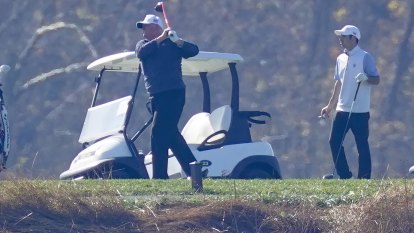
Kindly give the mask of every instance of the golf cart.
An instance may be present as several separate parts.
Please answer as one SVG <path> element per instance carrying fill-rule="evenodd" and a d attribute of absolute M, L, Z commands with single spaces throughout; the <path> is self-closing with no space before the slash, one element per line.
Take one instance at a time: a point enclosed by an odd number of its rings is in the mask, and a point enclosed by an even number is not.
<path fill-rule="evenodd" d="M 258 111 L 239 111 L 239 84 L 236 64 L 243 60 L 241 56 L 237 54 L 206 52 L 201 51 L 197 56 L 182 61 L 182 71 L 184 77 L 196 77 L 201 80 L 203 91 L 203 108 L 201 112 L 192 116 L 182 130 L 182 134 L 197 160 L 202 166 L 204 177 L 219 178 L 250 179 L 255 178 L 280 179 L 281 175 L 277 159 L 270 144 L 264 141 L 252 141 L 250 130 L 251 124 L 266 124 L 265 118 L 271 118 L 269 113 Z M 84 148 L 73 160 L 69 168 L 60 175 L 60 179 L 97 178 L 152 178 L 152 157 L 151 152 L 145 155 L 137 149 L 134 143 L 152 122 L 152 117 L 131 137 L 126 133 L 136 94 L 141 72 L 139 61 L 134 52 L 124 52 L 99 59 L 90 64 L 86 69 L 90 70 L 99 71 L 99 75 L 95 80 L 96 86 L 91 106 L 88 110 L 79 140 Z M 100 89 L 101 80 L 105 71 L 133 73 L 137 74 L 136 82 L 131 95 L 102 104 L 96 105 L 97 96 Z M 210 98 L 210 90 L 207 75 L 218 71 L 230 69 L 232 83 L 231 102 L 211 111 Z M 170 178 L 186 177 L 172 151 L 169 151 L 168 172 Z"/>

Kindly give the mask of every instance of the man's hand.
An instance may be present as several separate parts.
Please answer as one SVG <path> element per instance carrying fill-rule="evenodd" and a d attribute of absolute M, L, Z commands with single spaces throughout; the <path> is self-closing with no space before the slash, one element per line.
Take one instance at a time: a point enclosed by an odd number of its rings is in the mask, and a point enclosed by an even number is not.
<path fill-rule="evenodd" d="M 177 34 L 176 31 L 170 30 L 172 31 L 169 31 L 168 35 L 171 41 L 175 43 L 176 42 L 179 40 L 180 40 L 180 39 Z"/>
<path fill-rule="evenodd" d="M 358 83 L 368 80 L 368 76 L 367 78 L 366 74 L 362 73 L 359 73 L 355 78 L 356 82 Z"/>
<path fill-rule="evenodd" d="M 329 106 L 324 106 L 326 107 L 322 108 L 319 118 L 326 119 L 330 117 L 330 113 L 332 109 L 331 110 L 331 106 L 327 105 Z"/>
<path fill-rule="evenodd" d="M 158 36 L 155 40 L 156 40 L 157 44 L 159 44 L 166 39 L 167 39 L 169 38 L 169 34 L 170 30 L 171 29 L 167 28 L 163 30 L 162 34 Z"/>

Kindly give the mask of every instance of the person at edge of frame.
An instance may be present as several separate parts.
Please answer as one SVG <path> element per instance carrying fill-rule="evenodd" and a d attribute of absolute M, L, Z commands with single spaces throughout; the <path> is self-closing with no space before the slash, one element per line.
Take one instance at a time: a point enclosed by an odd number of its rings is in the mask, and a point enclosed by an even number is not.
<path fill-rule="evenodd" d="M 153 119 L 151 135 L 152 164 L 153 170 L 153 179 L 168 179 L 168 149 L 171 149 L 187 176 L 191 176 L 191 171 L 189 163 L 197 161 L 179 130 L 177 126 L 182 113 L 185 102 L 185 85 L 182 79 L 182 75 L 181 64 L 182 58 L 189 58 L 195 56 L 199 53 L 199 49 L 197 45 L 186 41 L 178 37 L 177 33 L 169 28 L 163 29 L 163 23 L 158 16 L 147 14 L 143 20 L 136 23 L 136 27 L 143 30 L 143 39 L 137 42 L 135 51 L 137 57 L 141 60 L 145 82 L 145 86 L 148 93 L 153 114 Z"/>
<path fill-rule="evenodd" d="M 321 111 L 321 116 L 325 118 L 329 117 L 332 110 L 336 107 L 336 113 L 332 123 L 329 141 L 331 151 L 336 171 L 340 179 L 347 179 L 352 178 L 352 173 L 349 168 L 346 158 L 343 143 L 346 133 L 351 129 L 355 139 L 359 156 L 358 161 L 359 165 L 357 178 L 362 179 L 371 179 L 371 157 L 368 139 L 369 135 L 370 103 L 371 86 L 379 84 L 380 79 L 374 59 L 371 54 L 365 51 L 359 47 L 359 42 L 361 38 L 360 30 L 356 26 L 350 25 L 346 25 L 342 29 L 333 31 L 339 40 L 340 45 L 344 48 L 344 53 L 340 54 L 337 58 L 334 77 L 335 81 L 333 92 L 328 104 Z M 358 91 L 356 94 L 358 83 L 361 83 Z M 355 95 L 357 95 L 355 101 L 354 100 Z"/>

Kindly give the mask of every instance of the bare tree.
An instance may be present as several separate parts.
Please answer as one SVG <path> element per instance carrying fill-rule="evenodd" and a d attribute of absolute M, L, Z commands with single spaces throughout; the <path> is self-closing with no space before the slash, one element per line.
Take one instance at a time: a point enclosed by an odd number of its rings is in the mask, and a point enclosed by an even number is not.
<path fill-rule="evenodd" d="M 407 22 L 405 33 L 401 41 L 398 51 L 396 65 L 397 65 L 394 82 L 392 84 L 390 91 L 388 106 L 387 112 L 389 117 L 394 117 L 396 113 L 397 109 L 395 106 L 399 106 L 399 103 L 404 103 L 404 96 L 401 94 L 404 93 L 400 91 L 402 80 L 401 78 L 408 72 L 408 67 L 412 64 L 414 53 L 413 49 L 411 48 L 410 39 L 412 35 L 414 24 L 414 1 L 410 1 L 406 4 L 409 4 L 409 11 L 408 24 Z"/>

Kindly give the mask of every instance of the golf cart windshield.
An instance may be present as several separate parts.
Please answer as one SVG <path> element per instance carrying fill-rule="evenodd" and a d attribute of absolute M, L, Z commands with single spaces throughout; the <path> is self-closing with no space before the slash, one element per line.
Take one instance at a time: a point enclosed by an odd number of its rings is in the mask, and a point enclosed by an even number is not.
<path fill-rule="evenodd" d="M 244 60 L 239 54 L 208 52 L 200 51 L 198 55 L 187 59 L 183 59 L 182 64 L 182 69 L 183 75 L 188 76 L 199 76 L 200 73 L 211 73 L 230 68 L 228 65 L 230 63 L 238 63 Z M 93 62 L 86 68 L 89 70 L 100 71 L 104 68 L 106 71 L 123 72 L 138 72 L 138 67 L 139 59 L 136 57 L 135 52 L 124 52 L 104 57 Z"/>

